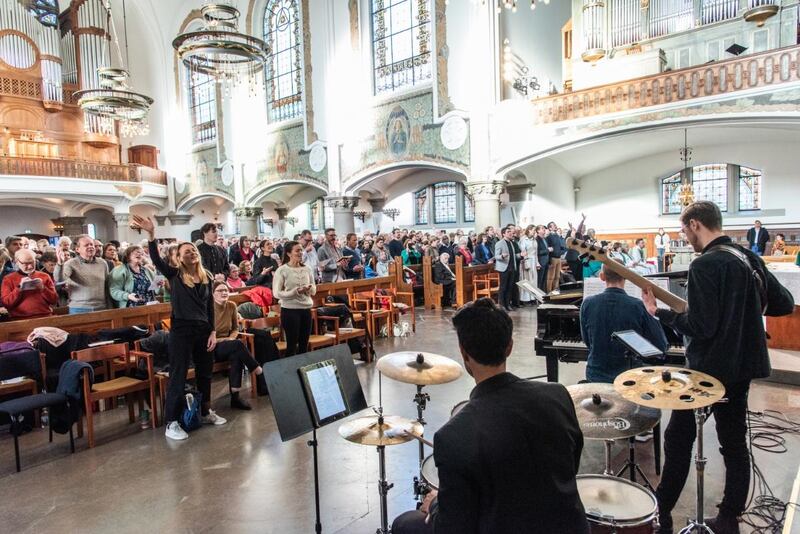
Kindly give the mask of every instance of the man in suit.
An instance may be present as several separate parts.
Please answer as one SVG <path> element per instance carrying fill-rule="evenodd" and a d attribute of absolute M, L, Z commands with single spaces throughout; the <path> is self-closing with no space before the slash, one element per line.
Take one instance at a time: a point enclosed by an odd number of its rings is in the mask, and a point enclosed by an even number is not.
<path fill-rule="evenodd" d="M 348 233 L 346 237 L 346 245 L 343 250 L 343 255 L 345 258 L 350 257 L 348 262 L 344 269 L 346 279 L 359 279 L 363 276 L 364 264 L 362 260 L 361 252 L 358 246 L 358 236 L 354 233 Z"/>
<path fill-rule="evenodd" d="M 463 307 L 453 318 L 464 366 L 476 383 L 467 405 L 434 435 L 434 456 L 439 478 L 439 490 L 428 494 L 419 511 L 406 512 L 396 519 L 392 527 L 393 534 L 484 534 L 555 533 L 588 534 L 589 528 L 577 489 L 576 479 L 583 443 L 583 438 L 569 393 L 563 385 L 523 380 L 506 371 L 506 361 L 513 348 L 513 321 L 487 297 Z"/>
<path fill-rule="evenodd" d="M 749 244 L 749 249 L 760 256 L 765 253 L 766 245 L 770 240 L 770 236 L 767 230 L 763 228 L 760 220 L 756 220 L 753 227 L 748 230 L 747 236 L 747 240 Z"/>
<path fill-rule="evenodd" d="M 507 311 L 512 311 L 513 293 L 514 285 L 517 279 L 517 255 L 513 243 L 514 225 L 509 225 L 503 229 L 503 238 L 499 240 L 495 246 L 495 270 L 500 273 L 500 286 L 498 296 L 500 305 Z"/>
<path fill-rule="evenodd" d="M 325 231 L 325 242 L 317 251 L 321 273 L 321 279 L 323 283 L 337 282 L 345 279 L 345 274 L 344 269 L 347 265 L 349 260 L 343 257 L 342 250 L 338 247 L 336 242 L 337 238 L 336 230 L 328 227 Z"/>

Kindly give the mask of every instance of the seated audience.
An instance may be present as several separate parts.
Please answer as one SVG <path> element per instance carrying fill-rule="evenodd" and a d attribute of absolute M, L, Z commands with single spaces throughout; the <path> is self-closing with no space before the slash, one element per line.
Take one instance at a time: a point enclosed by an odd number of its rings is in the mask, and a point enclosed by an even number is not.
<path fill-rule="evenodd" d="M 9 274 L 3 278 L 0 290 L 0 298 L 11 319 L 27 319 L 52 315 L 52 308 L 58 303 L 58 298 L 53 281 L 48 275 L 36 271 L 36 257 L 33 251 L 26 249 L 19 249 L 15 255 L 17 270 Z"/>
<path fill-rule="evenodd" d="M 62 253 L 55 271 L 56 282 L 64 282 L 69 298 L 68 305 L 70 314 L 75 314 L 103 310 L 107 308 L 106 295 L 106 278 L 108 274 L 108 266 L 106 262 L 96 258 L 94 241 L 89 235 L 81 235 L 76 239 L 78 256 L 71 259 L 65 259 L 66 255 Z"/>
<path fill-rule="evenodd" d="M 460 237 L 457 244 L 454 248 L 455 256 L 461 256 L 463 259 L 463 265 L 467 266 L 475 264 L 473 254 L 468 247 L 468 237 Z"/>
<path fill-rule="evenodd" d="M 245 283 L 252 277 L 253 271 L 253 263 L 249 260 L 243 260 L 239 265 L 239 277 L 241 281 Z"/>
<path fill-rule="evenodd" d="M 477 235 L 477 242 L 474 248 L 475 264 L 487 264 L 493 261 L 493 246 L 490 246 L 488 234 L 482 233 Z"/>
<path fill-rule="evenodd" d="M 243 287 L 245 284 L 242 280 L 240 276 L 240 271 L 238 265 L 231 263 L 228 269 L 228 274 L 225 281 L 229 288 L 236 289 Z"/>
<path fill-rule="evenodd" d="M 422 254 L 415 248 L 413 239 L 407 240 L 401 253 L 402 262 L 404 266 L 411 265 L 418 265 L 422 263 Z"/>
<path fill-rule="evenodd" d="M 785 237 L 782 233 L 778 233 L 772 246 L 772 255 L 776 256 L 780 256 L 784 255 L 785 251 Z"/>
<path fill-rule="evenodd" d="M 123 252 L 120 265 L 114 268 L 109 275 L 109 292 L 117 308 L 123 308 L 140 306 L 155 301 L 155 291 L 151 289 L 155 274 L 143 266 L 143 249 L 138 245 L 129 245 Z"/>
<path fill-rule="evenodd" d="M 439 261 L 435 262 L 433 266 L 433 282 L 443 286 L 443 291 L 442 306 L 450 306 L 455 305 L 456 299 L 455 286 L 456 278 L 449 266 L 449 261 L 450 257 L 448 253 L 442 253 L 439 258 Z"/>

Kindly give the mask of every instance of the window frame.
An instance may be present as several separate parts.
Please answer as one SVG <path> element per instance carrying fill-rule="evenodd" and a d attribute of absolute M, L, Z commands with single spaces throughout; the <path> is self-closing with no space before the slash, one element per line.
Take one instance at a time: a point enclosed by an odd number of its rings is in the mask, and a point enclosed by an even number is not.
<path fill-rule="evenodd" d="M 188 67 L 184 66 L 186 95 L 186 108 L 189 116 L 192 146 L 196 146 L 208 144 L 216 142 L 219 134 L 218 115 L 218 102 L 217 83 L 215 79 L 207 74 L 196 72 L 192 72 Z M 201 85 L 210 84 L 209 99 L 201 102 L 196 102 L 196 91 Z M 204 108 L 208 109 L 210 117 L 209 120 L 203 123 L 197 123 L 196 109 L 201 113 Z M 207 137 L 202 136 L 203 125 L 210 124 L 207 128 L 213 132 Z M 206 78 L 202 81 L 194 81 L 193 75 Z"/>
<path fill-rule="evenodd" d="M 744 166 L 745 165 L 739 165 L 736 179 L 737 205 L 737 212 L 748 212 L 761 211 L 762 207 L 763 185 L 764 174 L 762 170 Z M 753 173 L 755 173 L 751 175 L 757 178 L 757 191 L 753 192 L 754 201 L 755 207 L 745 208 L 742 207 L 742 193 L 743 171 L 747 170 Z"/>
<path fill-rule="evenodd" d="M 458 182 L 454 181 L 443 181 L 432 185 L 432 194 L 433 202 L 432 206 L 433 214 L 433 224 L 439 225 L 442 224 L 458 224 L 459 219 L 458 206 L 459 195 Z M 452 208 L 453 212 L 452 221 L 450 217 L 446 220 L 440 220 L 438 217 L 440 199 L 449 204 L 443 208 L 448 211 Z M 437 188 L 448 188 L 452 187 L 452 193 L 437 193 Z"/>
<path fill-rule="evenodd" d="M 261 31 L 262 39 L 269 45 L 271 50 L 264 67 L 265 99 L 268 124 L 278 124 L 301 119 L 305 116 L 304 106 L 305 98 L 305 63 L 304 20 L 305 14 L 300 0 L 268 0 L 265 5 L 261 25 Z M 289 71 L 271 76 L 274 64 L 280 61 L 280 57 L 276 58 L 275 47 L 272 43 L 271 34 L 278 30 L 269 30 L 268 20 L 276 13 L 272 8 L 285 2 L 290 2 L 289 10 L 294 9 L 297 15 L 295 20 L 289 22 L 288 33 L 294 33 L 295 42 L 288 48 L 280 50 L 277 54 L 288 54 L 291 67 Z M 281 79 L 287 77 L 296 85 L 297 92 L 279 99 L 276 95 Z"/>
<path fill-rule="evenodd" d="M 747 213 L 763 211 L 764 170 L 739 164 L 715 162 L 699 164 L 689 168 L 681 170 L 659 179 L 659 199 L 661 215 L 666 216 L 679 215 L 682 210 L 682 205 L 678 211 L 669 211 L 666 201 L 665 190 L 667 185 L 676 183 L 681 184 L 686 173 L 691 173 L 692 183 L 694 187 L 696 200 L 712 200 L 698 195 L 697 183 L 710 180 L 697 180 L 697 171 L 703 167 L 717 166 L 725 168 L 725 178 L 718 177 L 712 179 L 724 184 L 725 190 L 725 206 L 719 205 L 721 212 L 740 213 Z M 743 171 L 754 173 L 758 177 L 757 191 L 754 193 L 756 197 L 756 207 L 748 208 L 742 207 Z"/>

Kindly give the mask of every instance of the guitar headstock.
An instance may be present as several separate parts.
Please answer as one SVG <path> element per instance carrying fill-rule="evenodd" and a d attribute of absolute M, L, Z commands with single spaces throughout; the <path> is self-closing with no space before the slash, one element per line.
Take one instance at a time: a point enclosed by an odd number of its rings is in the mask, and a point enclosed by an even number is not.
<path fill-rule="evenodd" d="M 571 249 L 579 252 L 582 258 L 587 256 L 590 260 L 605 261 L 608 257 L 605 248 L 592 244 L 590 244 L 585 241 L 574 238 L 566 238 L 566 246 Z"/>

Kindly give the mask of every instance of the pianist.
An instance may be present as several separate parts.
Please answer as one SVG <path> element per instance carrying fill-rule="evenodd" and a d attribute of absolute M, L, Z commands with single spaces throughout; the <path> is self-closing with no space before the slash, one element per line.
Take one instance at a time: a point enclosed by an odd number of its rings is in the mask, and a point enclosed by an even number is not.
<path fill-rule="evenodd" d="M 625 281 L 620 275 L 604 266 L 600 273 L 600 278 L 607 284 L 604 293 L 584 298 L 580 312 L 581 337 L 589 350 L 586 372 L 586 379 L 590 382 L 601 382 L 612 383 L 617 375 L 633 366 L 640 366 L 641 362 L 637 360 L 632 361 L 626 356 L 624 347 L 611 337 L 613 332 L 632 329 L 644 337 L 660 350 L 665 351 L 668 345 L 664 332 L 658 321 L 648 313 L 641 300 L 627 295 L 624 289 Z"/>

